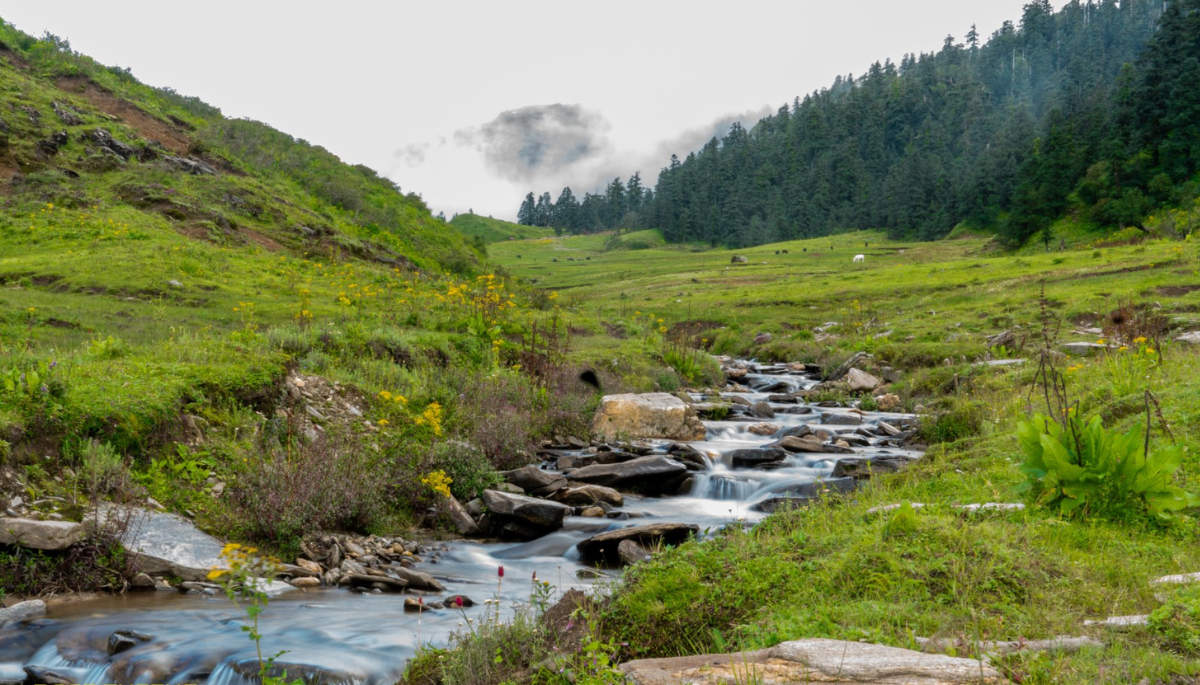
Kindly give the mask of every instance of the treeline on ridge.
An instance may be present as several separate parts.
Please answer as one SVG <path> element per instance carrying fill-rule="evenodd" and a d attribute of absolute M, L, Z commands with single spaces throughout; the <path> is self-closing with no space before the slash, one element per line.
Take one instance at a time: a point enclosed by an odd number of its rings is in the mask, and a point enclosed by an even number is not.
<path fill-rule="evenodd" d="M 862 76 L 839 77 L 831 87 L 798 99 L 747 129 L 739 124 L 681 160 L 674 154 L 651 190 L 635 174 L 626 184 L 616 178 L 603 193 L 587 193 L 580 203 L 569 187 L 552 203 L 549 193 L 526 196 L 518 221 L 578 233 L 629 227 L 660 229 L 668 240 L 744 246 L 855 229 L 882 228 L 895 237 L 937 239 L 961 223 L 998 229 L 1002 239 L 1015 246 L 1035 237 L 1051 243 L 1053 223 L 1069 211 L 1105 226 L 1139 226 L 1152 209 L 1194 199 L 1198 191 L 1193 179 L 1200 154 L 1200 0 L 1070 2 L 1057 13 L 1048 0 L 1036 0 L 1026 5 L 1019 23 L 1007 22 L 983 43 L 974 26 L 961 44 L 948 36 L 940 51 L 875 64 Z"/>

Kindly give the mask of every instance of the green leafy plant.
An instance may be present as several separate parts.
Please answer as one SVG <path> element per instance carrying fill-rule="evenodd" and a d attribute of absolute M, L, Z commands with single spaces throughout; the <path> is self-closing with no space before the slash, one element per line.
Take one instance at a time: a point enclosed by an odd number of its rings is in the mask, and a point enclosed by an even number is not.
<path fill-rule="evenodd" d="M 224 569 L 214 568 L 208 573 L 208 578 L 221 584 L 231 602 L 247 616 L 248 624 L 240 627 L 255 644 L 259 669 L 259 677 L 262 685 L 305 685 L 302 677 L 288 682 L 286 672 L 276 673 L 275 660 L 287 652 L 282 651 L 264 659 L 261 645 L 262 635 L 259 628 L 259 617 L 269 606 L 269 597 L 262 589 L 278 570 L 278 561 L 258 554 L 258 550 L 252 547 L 244 547 L 238 544 L 227 544 L 222 551 L 221 558 L 228 567 Z"/>
<path fill-rule="evenodd" d="M 1022 467 L 1027 479 L 1017 487 L 1019 491 L 1030 493 L 1035 502 L 1070 517 L 1102 516 L 1121 519 L 1146 514 L 1160 521 L 1170 521 L 1186 508 L 1200 506 L 1200 498 L 1173 484 L 1172 477 L 1182 463 L 1183 452 L 1179 446 L 1163 447 L 1150 452 L 1144 425 L 1140 424 L 1123 434 L 1105 429 L 1098 415 L 1084 422 L 1074 416 L 1074 408 L 1069 408 L 1065 419 L 1060 422 L 1040 414 L 1019 424 L 1017 432 L 1026 457 Z"/>

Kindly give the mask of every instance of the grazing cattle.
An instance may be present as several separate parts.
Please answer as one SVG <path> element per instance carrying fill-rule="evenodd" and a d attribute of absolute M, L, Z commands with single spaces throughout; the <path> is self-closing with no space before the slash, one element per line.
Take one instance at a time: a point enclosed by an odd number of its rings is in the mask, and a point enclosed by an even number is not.
<path fill-rule="evenodd" d="M 865 263 L 865 255 L 861 254 L 857 254 L 853 259 L 854 263 Z"/>

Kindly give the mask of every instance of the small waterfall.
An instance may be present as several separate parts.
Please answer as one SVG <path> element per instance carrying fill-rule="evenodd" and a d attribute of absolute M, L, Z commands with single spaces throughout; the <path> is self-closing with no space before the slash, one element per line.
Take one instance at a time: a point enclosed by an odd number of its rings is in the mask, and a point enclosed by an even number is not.
<path fill-rule="evenodd" d="M 749 480 L 740 480 L 730 475 L 707 473 L 696 475 L 696 482 L 692 492 L 692 496 L 721 501 L 743 501 L 759 488 L 759 484 Z"/>

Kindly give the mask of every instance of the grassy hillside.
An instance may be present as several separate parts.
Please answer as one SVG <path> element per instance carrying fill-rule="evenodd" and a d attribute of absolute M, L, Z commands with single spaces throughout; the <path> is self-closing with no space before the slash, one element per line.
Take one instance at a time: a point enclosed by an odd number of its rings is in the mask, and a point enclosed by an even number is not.
<path fill-rule="evenodd" d="M 225 119 L 217 109 L 171 91 L 148 88 L 123 71 L 102 67 L 52 36 L 40 41 L 0 25 L 0 189 L 0 499 L 40 503 L 22 514 L 76 517 L 100 499 L 154 500 L 170 509 L 192 515 L 207 530 L 287 552 L 308 532 L 384 530 L 413 523 L 411 515 L 434 500 L 420 478 L 444 469 L 466 495 L 547 433 L 575 430 L 565 410 L 591 395 L 509 369 L 527 325 L 543 316 L 493 275 L 472 242 L 430 213 L 422 201 L 366 168 L 346 165 L 331 153 L 257 122 Z M 52 592 L 57 572 L 0 548 L 0 592 Z M 564 411 L 545 411 L 549 397 Z M 492 436 L 495 423 L 514 423 Z"/>
<path fill-rule="evenodd" d="M 473 214 L 459 214 L 450 221 L 451 225 L 458 229 L 461 233 L 469 238 L 482 240 L 485 244 L 489 244 L 517 239 L 540 239 L 554 236 L 554 229 L 526 226 L 492 218 Z"/>
<path fill-rule="evenodd" d="M 1170 480 L 1193 491 L 1200 468 L 1200 356 L 1196 347 L 1171 341 L 1180 332 L 1200 329 L 1200 247 L 1194 241 L 1138 239 L 1107 245 L 1089 238 L 1070 251 L 1014 254 L 998 250 L 990 237 L 963 233 L 955 239 L 929 243 L 895 242 L 871 231 L 736 250 L 689 248 L 607 249 L 602 235 L 493 245 L 491 256 L 513 274 L 555 292 L 576 331 L 576 354 L 648 391 L 721 382 L 693 364 L 681 348 L 770 360 L 814 362 L 831 369 L 859 351 L 874 355 L 858 364 L 895 378 L 885 391 L 897 394 L 907 409 L 925 414 L 920 436 L 929 446 L 926 458 L 902 474 L 876 477 L 855 495 L 780 514 L 748 532 L 733 525 L 714 541 L 688 544 L 632 568 L 591 624 L 601 649 L 620 659 L 751 649 L 806 637 L 828 637 L 920 648 L 917 637 L 942 639 L 941 651 L 971 655 L 979 642 L 1089 635 L 1107 645 L 1078 652 L 1011 656 L 1000 662 L 1017 683 L 1183 683 L 1200 674 L 1196 592 L 1151 586 L 1154 577 L 1200 571 L 1196 512 L 1166 525 L 1146 517 L 1134 498 L 1073 518 L 1017 491 L 1026 477 L 1016 428 L 1034 411 L 1047 412 L 1036 376 L 1039 349 L 1050 339 L 1050 362 L 1065 378 L 1073 415 L 1095 416 L 1121 434 L 1146 421 L 1146 389 L 1161 403 L 1164 423 L 1154 413 L 1151 452 L 1178 447 L 1181 468 Z M 1085 625 L 1085 621 L 1154 612 L 1152 624 L 1120 632 Z M 1114 342 L 1111 353 L 1087 358 L 1063 354 L 1060 342 Z M 953 505 L 985 502 L 1026 503 L 1025 511 L 967 514 Z M 867 406 L 875 400 L 830 388 L 815 398 Z M 872 507 L 909 502 L 927 505 L 914 512 L 869 513 Z M 595 668 L 590 651 L 569 663 L 580 674 Z M 989 347 L 988 338 L 1008 329 L 1015 336 L 1002 346 Z M 1009 367 L 985 364 L 1003 357 L 1029 360 Z M 522 641 L 518 628 L 488 639 Z M 639 358 L 659 365 L 637 367 Z"/>

